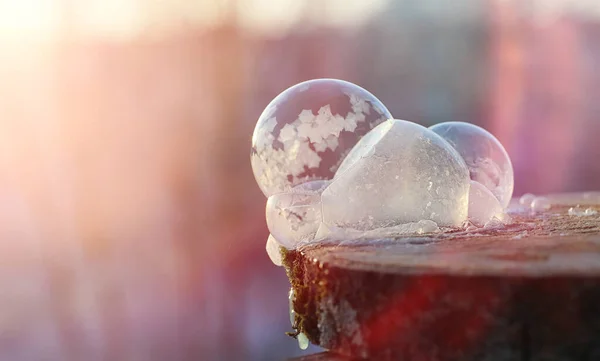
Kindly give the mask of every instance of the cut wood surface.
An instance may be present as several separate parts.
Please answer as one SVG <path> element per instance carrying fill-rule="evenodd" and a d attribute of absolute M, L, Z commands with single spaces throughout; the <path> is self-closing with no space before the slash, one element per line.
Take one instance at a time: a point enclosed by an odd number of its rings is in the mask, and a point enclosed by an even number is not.
<path fill-rule="evenodd" d="M 457 230 L 431 235 L 308 245 L 294 251 L 284 252 L 284 263 L 296 295 L 294 303 L 296 330 L 306 334 L 313 343 L 348 356 L 375 359 L 430 360 L 600 360 L 600 197 L 597 193 L 550 196 L 554 205 L 547 211 L 533 214 L 513 203 L 510 214 L 513 220 L 509 225 L 485 228 L 469 232 Z M 571 216 L 567 211 L 578 204 L 599 212 L 589 216 Z"/>

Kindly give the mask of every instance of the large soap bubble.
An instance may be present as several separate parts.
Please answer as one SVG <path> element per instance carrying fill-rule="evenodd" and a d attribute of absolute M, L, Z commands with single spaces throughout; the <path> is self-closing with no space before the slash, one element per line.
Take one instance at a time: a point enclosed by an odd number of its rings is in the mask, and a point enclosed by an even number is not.
<path fill-rule="evenodd" d="M 331 179 L 345 156 L 359 140 L 363 136 L 373 128 L 387 119 L 391 118 L 391 114 L 377 98 L 363 88 L 349 82 L 332 79 L 318 79 L 304 82 L 287 89 L 275 98 L 261 114 L 253 134 L 252 141 L 251 163 L 256 180 L 264 194 L 268 196 L 289 190 L 294 186 L 312 180 Z"/>
<path fill-rule="evenodd" d="M 450 143 L 460 154 L 466 163 L 469 169 L 471 179 L 480 183 L 490 190 L 504 208 L 507 207 L 512 196 L 514 185 L 514 177 L 513 168 L 509 157 L 503 146 L 492 134 L 480 127 L 469 123 L 459 122 L 445 122 L 433 126 L 429 128 Z"/>
<path fill-rule="evenodd" d="M 469 186 L 470 181 L 468 168 L 458 152 L 439 136 L 430 130 L 415 123 L 399 120 L 389 120 L 374 129 L 357 144 L 346 158 L 336 174 L 333 181 L 322 193 L 322 204 L 323 222 L 330 226 L 363 230 L 369 230 L 424 220 L 431 220 L 441 226 L 459 226 L 467 219 Z"/>

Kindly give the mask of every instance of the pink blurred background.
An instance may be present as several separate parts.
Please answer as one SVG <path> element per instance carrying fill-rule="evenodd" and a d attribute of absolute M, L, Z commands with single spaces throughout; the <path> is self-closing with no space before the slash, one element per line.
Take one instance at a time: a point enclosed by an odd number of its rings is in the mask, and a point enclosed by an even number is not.
<path fill-rule="evenodd" d="M 600 101 L 600 6 L 595 1 L 443 0 L 312 1 L 308 0 L 174 0 L 0 0 L 0 358 L 16 360 L 281 360 L 301 354 L 295 342 L 282 333 L 290 330 L 287 306 L 288 283 L 283 270 L 272 265 L 263 249 L 268 235 L 263 214 L 266 200 L 254 182 L 249 163 L 250 139 L 255 122 L 266 104 L 286 87 L 310 78 L 331 77 L 355 82 L 378 96 L 396 117 L 428 125 L 455 119 L 479 124 L 497 135 L 511 156 L 515 170 L 515 194 L 600 190 Z"/>

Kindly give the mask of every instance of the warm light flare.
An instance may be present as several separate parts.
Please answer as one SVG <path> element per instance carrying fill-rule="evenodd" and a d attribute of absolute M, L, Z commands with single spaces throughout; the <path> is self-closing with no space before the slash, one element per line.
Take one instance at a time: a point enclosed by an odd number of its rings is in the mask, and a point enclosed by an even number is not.
<path fill-rule="evenodd" d="M 56 34 L 60 20 L 60 15 L 59 8 L 56 0 L 0 0 L 0 39 L 7 38 L 12 39 L 16 38 L 23 39 L 45 39 L 50 38 Z"/>

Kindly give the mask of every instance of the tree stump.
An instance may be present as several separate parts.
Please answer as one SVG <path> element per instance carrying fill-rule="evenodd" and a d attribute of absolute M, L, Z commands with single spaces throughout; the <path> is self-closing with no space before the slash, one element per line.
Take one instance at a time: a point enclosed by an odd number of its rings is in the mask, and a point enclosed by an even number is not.
<path fill-rule="evenodd" d="M 434 235 L 308 245 L 292 251 L 283 251 L 284 264 L 294 292 L 295 330 L 305 334 L 312 343 L 347 356 L 371 359 L 438 361 L 458 360 L 497 361 L 543 361 L 600 360 L 600 207 L 600 196 L 580 194 L 552 196 L 553 205 L 549 210 L 534 214 L 515 205 L 511 207 L 512 224 L 468 232 L 457 230 Z M 596 203 L 582 207 L 599 211 L 595 215 L 579 216 L 569 215 L 568 209 L 579 203 Z"/>

